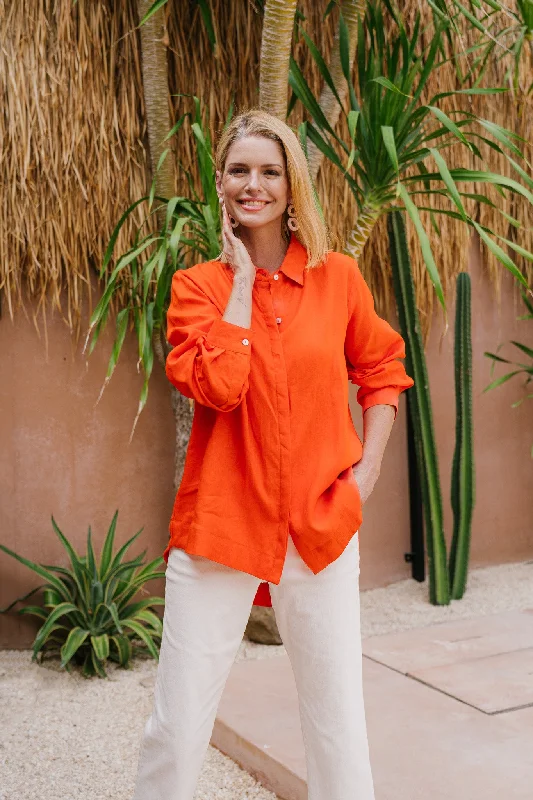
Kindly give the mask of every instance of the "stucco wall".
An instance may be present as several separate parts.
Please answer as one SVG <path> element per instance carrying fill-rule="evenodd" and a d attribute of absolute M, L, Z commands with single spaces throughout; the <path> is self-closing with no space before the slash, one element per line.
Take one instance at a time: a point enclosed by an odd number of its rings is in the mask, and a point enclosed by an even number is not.
<path fill-rule="evenodd" d="M 20 312 L 14 324 L 4 316 L 0 323 L 0 441 L 0 540 L 18 552 L 44 564 L 63 560 L 63 551 L 51 527 L 50 514 L 80 550 L 84 551 L 88 524 L 92 525 L 95 544 L 99 548 L 115 509 L 119 509 L 117 540 L 122 542 L 144 525 L 136 553 L 147 546 L 151 557 L 161 553 L 167 541 L 167 525 L 172 506 L 174 430 L 167 382 L 161 370 L 155 370 L 149 400 L 131 444 L 127 443 L 137 406 L 141 380 L 135 369 L 136 354 L 133 340 L 127 343 L 115 375 L 98 405 L 94 406 L 106 371 L 111 339 L 107 335 L 86 364 L 80 344 L 74 346 L 58 314 L 47 316 L 47 336 L 39 338 L 31 321 Z M 514 381 L 493 392 L 481 394 L 490 377 L 490 365 L 483 353 L 512 338 L 525 340 L 531 333 L 527 322 L 515 322 L 522 310 L 508 279 L 503 282 L 502 305 L 500 311 L 474 254 L 471 264 L 473 289 L 474 401 L 477 501 L 473 525 L 472 564 L 478 566 L 533 558 L 533 530 L 530 513 L 533 478 L 533 462 L 529 454 L 533 436 L 533 405 L 531 401 L 514 410 L 509 407 L 522 390 Z M 361 531 L 361 588 L 380 586 L 411 575 L 403 554 L 410 549 L 406 462 L 405 400 L 402 396 L 398 416 L 385 456 L 380 480 L 365 508 L 365 519 Z M 440 461 L 447 535 L 451 533 L 449 486 L 455 435 L 455 413 L 453 375 L 453 298 L 449 298 L 449 332 L 441 342 L 442 322 L 438 314 L 428 347 L 429 372 Z M 0 552 L 0 608 L 42 581 Z M 0 618 L 0 646 L 27 646 L 34 636 L 34 621 L 4 614 Z M 350 399 L 357 429 L 363 433 L 355 386 Z M 160 593 L 161 584 L 150 587 Z"/>

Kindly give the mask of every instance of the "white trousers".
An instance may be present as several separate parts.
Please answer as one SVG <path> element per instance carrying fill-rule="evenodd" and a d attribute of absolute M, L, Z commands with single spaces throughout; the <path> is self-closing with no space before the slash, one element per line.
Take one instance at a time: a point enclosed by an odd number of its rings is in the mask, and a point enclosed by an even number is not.
<path fill-rule="evenodd" d="M 242 640 L 259 580 L 251 575 L 173 547 L 169 555 L 166 577 L 163 635 L 155 689 L 153 710 L 145 726 L 141 747 L 134 800 L 192 800 L 210 740 L 219 703 L 229 673 Z M 340 557 L 315 576 L 302 560 L 289 535 L 287 555 L 279 585 L 269 584 L 278 628 L 289 657 L 296 683 L 307 770 L 308 800 L 374 800 L 363 697 L 359 593 L 359 543 L 357 532 Z"/>

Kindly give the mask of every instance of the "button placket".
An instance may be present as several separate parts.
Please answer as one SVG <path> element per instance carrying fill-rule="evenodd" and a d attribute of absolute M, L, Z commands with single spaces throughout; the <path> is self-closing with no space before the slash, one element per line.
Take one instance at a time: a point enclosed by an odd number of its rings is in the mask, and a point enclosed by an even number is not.
<path fill-rule="evenodd" d="M 272 358 L 272 371 L 275 388 L 279 451 L 279 504 L 278 553 L 276 560 L 281 573 L 287 548 L 287 537 L 289 521 L 291 488 L 290 487 L 291 440 L 290 433 L 290 402 L 287 369 L 284 356 L 282 340 L 275 315 L 273 300 L 272 283 L 272 278 L 277 279 L 276 275 L 266 278 L 264 285 L 269 290 L 258 294 L 258 301 L 263 313 L 269 336 Z"/>

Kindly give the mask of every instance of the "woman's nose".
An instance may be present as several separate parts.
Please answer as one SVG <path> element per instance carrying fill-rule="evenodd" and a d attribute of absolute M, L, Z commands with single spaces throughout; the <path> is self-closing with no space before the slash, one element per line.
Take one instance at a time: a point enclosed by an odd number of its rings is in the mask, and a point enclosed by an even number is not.
<path fill-rule="evenodd" d="M 254 170 L 251 170 L 248 177 L 247 186 L 251 188 L 258 188 L 260 185 L 259 173 Z"/>

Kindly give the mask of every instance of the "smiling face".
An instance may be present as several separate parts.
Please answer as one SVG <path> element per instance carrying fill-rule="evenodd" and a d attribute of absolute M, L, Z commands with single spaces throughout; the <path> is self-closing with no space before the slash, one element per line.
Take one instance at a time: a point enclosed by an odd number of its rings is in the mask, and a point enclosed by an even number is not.
<path fill-rule="evenodd" d="M 282 147 L 279 143 L 269 138 L 257 136 L 247 136 L 235 141 L 229 148 L 222 175 L 217 169 L 216 176 L 217 192 L 223 197 L 228 213 L 245 228 L 258 228 L 264 226 L 280 227 L 282 216 L 290 200 L 290 189 Z"/>

